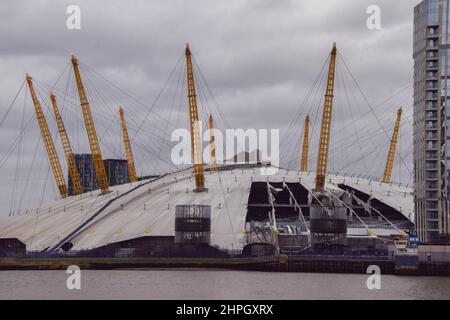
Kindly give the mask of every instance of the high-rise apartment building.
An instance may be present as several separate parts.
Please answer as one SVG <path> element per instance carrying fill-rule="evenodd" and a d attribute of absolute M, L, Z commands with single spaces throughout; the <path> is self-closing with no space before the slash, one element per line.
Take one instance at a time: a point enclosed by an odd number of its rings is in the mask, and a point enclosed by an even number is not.
<path fill-rule="evenodd" d="M 414 34 L 413 47 L 414 69 L 414 176 L 416 225 L 420 241 L 426 243 L 438 241 L 449 236 L 450 215 L 449 210 L 450 172 L 450 65 L 449 9 L 450 0 L 424 0 L 414 8 Z"/>

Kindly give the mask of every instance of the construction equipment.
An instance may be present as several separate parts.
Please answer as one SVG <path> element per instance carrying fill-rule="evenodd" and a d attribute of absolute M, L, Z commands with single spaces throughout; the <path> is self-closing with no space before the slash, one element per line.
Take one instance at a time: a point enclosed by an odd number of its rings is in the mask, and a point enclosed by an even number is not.
<path fill-rule="evenodd" d="M 390 144 L 390 146 L 389 150 L 385 167 L 384 174 L 382 182 L 386 183 L 390 183 L 391 179 L 394 162 L 399 132 L 402 113 L 402 107 L 400 107 L 397 112 L 397 116 L 395 125 Z"/>
<path fill-rule="evenodd" d="M 62 198 L 68 197 L 68 190 L 58 157 L 56 151 L 54 143 L 49 130 L 48 125 L 46 120 L 40 103 L 37 97 L 36 92 L 33 85 L 32 77 L 27 74 L 26 78 L 34 106 L 36 115 L 41 133 L 47 152 L 54 177 L 60 194 Z"/>
<path fill-rule="evenodd" d="M 69 139 L 66 131 L 64 123 L 58 108 L 55 95 L 51 94 L 50 96 L 54 112 L 55 118 L 58 128 L 63 148 L 67 163 L 69 174 L 72 181 L 75 194 L 79 195 L 79 194 L 83 193 L 83 188 L 80 179 L 78 170 L 76 166 L 75 158 L 73 154 Z"/>
<path fill-rule="evenodd" d="M 216 160 L 216 149 L 214 132 L 213 119 L 212 115 L 211 113 L 209 119 L 210 139 L 210 149 L 211 167 L 211 171 L 213 172 L 217 172 L 218 170 Z"/>
<path fill-rule="evenodd" d="M 195 83 L 193 71 L 191 53 L 189 48 L 189 44 L 186 44 L 185 54 L 186 60 L 187 84 L 188 91 L 189 111 L 190 128 L 191 138 L 191 145 L 194 174 L 196 188 L 195 191 L 200 192 L 205 191 L 205 182 L 202 149 L 202 144 L 200 128 L 200 122 L 198 114 L 197 101 L 195 87 Z"/>
<path fill-rule="evenodd" d="M 109 186 L 107 177 L 102 156 L 99 142 L 94 123 L 90 107 L 84 87 L 79 70 L 78 65 L 78 61 L 75 56 L 72 56 L 72 63 L 77 86 L 85 125 L 88 137 L 90 148 L 92 155 L 94 166 L 96 172 L 97 180 L 101 189 L 102 193 L 109 193 Z"/>
<path fill-rule="evenodd" d="M 124 145 L 125 150 L 127 159 L 128 168 L 130 180 L 133 184 L 133 182 L 137 182 L 137 178 L 132 150 L 127 128 L 123 110 L 120 106 L 119 111 L 119 113 L 122 130 Z"/>
<path fill-rule="evenodd" d="M 336 43 L 333 43 L 333 47 L 330 56 L 328 72 L 327 84 L 324 102 L 324 107 L 323 111 L 319 144 L 316 172 L 316 178 L 315 189 L 318 191 L 323 191 L 324 189 L 327 170 L 328 159 L 331 127 L 334 85 L 335 76 L 336 56 L 337 51 L 336 47 Z"/>
<path fill-rule="evenodd" d="M 309 143 L 309 124 L 310 122 L 309 113 L 307 113 L 305 121 L 304 133 L 303 140 L 301 158 L 300 171 L 304 172 L 308 171 L 308 163 Z"/>

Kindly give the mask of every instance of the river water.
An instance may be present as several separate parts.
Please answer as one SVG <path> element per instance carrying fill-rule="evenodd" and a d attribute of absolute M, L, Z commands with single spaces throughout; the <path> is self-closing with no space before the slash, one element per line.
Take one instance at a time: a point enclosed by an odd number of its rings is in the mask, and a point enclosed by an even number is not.
<path fill-rule="evenodd" d="M 67 290 L 66 281 L 69 276 L 65 271 L 0 271 L 0 299 L 260 299 L 265 300 L 288 299 L 450 299 L 450 277 L 418 277 L 381 275 L 381 289 L 369 290 L 366 283 L 369 275 L 349 274 L 285 273 L 254 272 L 214 270 L 175 270 L 110 270 L 106 271 L 90 270 L 81 270 L 81 290 Z"/>

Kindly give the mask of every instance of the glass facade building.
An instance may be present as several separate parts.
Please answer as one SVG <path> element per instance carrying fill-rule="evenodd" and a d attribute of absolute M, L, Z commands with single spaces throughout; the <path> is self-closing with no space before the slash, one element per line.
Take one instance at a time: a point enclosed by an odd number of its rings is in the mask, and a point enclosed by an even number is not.
<path fill-rule="evenodd" d="M 414 69 L 414 178 L 416 225 L 419 238 L 422 243 L 434 242 L 449 236 L 450 215 L 449 211 L 450 171 L 450 87 L 450 67 L 449 0 L 424 0 L 414 8 L 414 32 L 413 47 Z"/>
<path fill-rule="evenodd" d="M 74 154 L 76 164 L 80 177 L 84 192 L 88 192 L 100 189 L 99 187 L 91 154 Z M 105 159 L 104 163 L 109 185 L 112 186 L 128 183 L 130 182 L 127 160 L 119 159 Z M 75 195 L 72 180 L 69 173 L 68 178 L 68 187 L 69 195 Z"/>

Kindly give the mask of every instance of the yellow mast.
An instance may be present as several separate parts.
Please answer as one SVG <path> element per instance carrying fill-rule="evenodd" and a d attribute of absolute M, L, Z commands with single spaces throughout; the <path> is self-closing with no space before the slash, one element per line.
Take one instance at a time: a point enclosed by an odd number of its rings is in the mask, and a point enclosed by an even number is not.
<path fill-rule="evenodd" d="M 98 182 L 103 194 L 109 192 L 109 186 L 107 177 L 101 152 L 100 146 L 93 119 L 90 107 L 81 77 L 78 66 L 78 61 L 75 56 L 72 56 L 72 63 L 77 86 L 84 120 L 89 142 L 91 152 Z"/>
<path fill-rule="evenodd" d="M 65 127 L 63 120 L 60 113 L 57 105 L 55 96 L 52 93 L 50 96 L 60 136 L 61 140 L 69 171 L 69 174 L 72 180 L 74 190 L 76 195 L 83 193 L 83 188 L 80 179 L 78 170 L 76 166 L 75 160 L 70 143 Z"/>
<path fill-rule="evenodd" d="M 122 129 L 123 138 L 124 144 L 127 160 L 130 179 L 131 182 L 137 182 L 137 178 L 132 150 L 127 128 L 123 110 L 120 106 L 119 111 L 119 113 Z"/>
<path fill-rule="evenodd" d="M 402 113 L 402 108 L 400 107 L 397 112 L 397 116 L 395 125 L 391 140 L 389 151 L 387 158 L 387 159 L 384 172 L 383 180 L 382 182 L 386 183 L 390 183 L 391 179 L 394 162 L 397 143 L 398 141 L 398 136 L 399 132 Z"/>
<path fill-rule="evenodd" d="M 322 117 L 321 130 L 320 135 L 318 155 L 316 171 L 316 191 L 324 191 L 325 179 L 327 171 L 328 158 L 330 138 L 331 129 L 332 111 L 333 98 L 335 74 L 336 58 L 336 43 L 334 43 L 330 55 L 330 59 L 328 73 L 327 85 L 324 102 L 324 107 Z"/>
<path fill-rule="evenodd" d="M 186 44 L 186 48 L 185 52 L 186 60 L 187 82 L 188 88 L 189 113 L 191 140 L 192 156 L 196 189 L 196 191 L 200 192 L 205 190 L 205 186 L 204 169 L 202 151 L 202 144 L 200 128 L 200 123 L 198 113 L 195 85 L 190 49 L 189 48 L 189 44 Z"/>
<path fill-rule="evenodd" d="M 65 180 L 58 157 L 56 151 L 54 143 L 49 130 L 48 125 L 46 120 L 40 103 L 37 97 L 33 84 L 32 77 L 27 74 L 26 76 L 26 80 L 28 84 L 35 110 L 36 116 L 44 142 L 49 159 L 52 170 L 59 192 L 62 198 L 68 197 L 68 189 Z"/>
<path fill-rule="evenodd" d="M 217 172 L 218 170 L 216 160 L 216 151 L 215 140 L 213 123 L 213 119 L 212 114 L 210 114 L 209 121 L 210 136 L 210 140 L 211 166 L 211 171 L 213 172 Z"/>
<path fill-rule="evenodd" d="M 303 140 L 301 158 L 300 171 L 304 171 L 304 172 L 308 171 L 308 163 L 309 143 L 309 124 L 310 122 L 309 113 L 307 113 L 305 121 L 304 133 Z"/>

